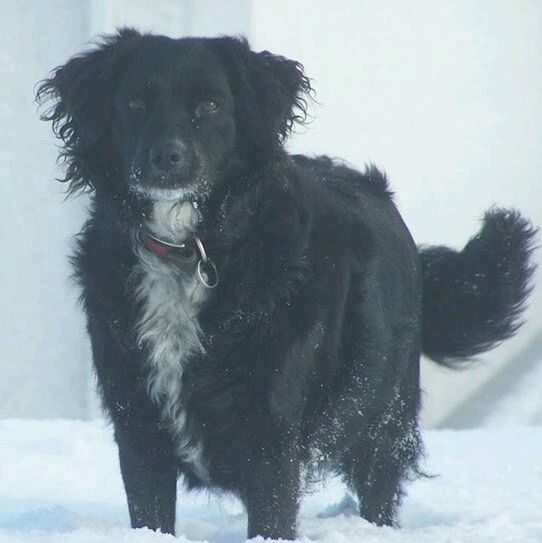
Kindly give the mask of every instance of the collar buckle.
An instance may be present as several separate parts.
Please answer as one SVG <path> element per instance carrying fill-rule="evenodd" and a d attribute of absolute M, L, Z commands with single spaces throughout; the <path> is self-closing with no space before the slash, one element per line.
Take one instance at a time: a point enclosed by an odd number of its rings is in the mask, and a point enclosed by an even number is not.
<path fill-rule="evenodd" d="M 196 249 L 200 257 L 197 264 L 196 273 L 197 278 L 206 288 L 211 289 L 215 288 L 219 283 L 219 275 L 218 270 L 215 264 L 208 256 L 202 241 L 199 236 L 193 234 L 192 238 Z M 180 244 L 175 243 L 161 239 L 148 232 L 148 237 L 154 243 L 146 245 L 158 258 L 165 258 L 172 250 L 179 249 L 184 249 L 188 246 L 193 245 L 186 241 Z"/>

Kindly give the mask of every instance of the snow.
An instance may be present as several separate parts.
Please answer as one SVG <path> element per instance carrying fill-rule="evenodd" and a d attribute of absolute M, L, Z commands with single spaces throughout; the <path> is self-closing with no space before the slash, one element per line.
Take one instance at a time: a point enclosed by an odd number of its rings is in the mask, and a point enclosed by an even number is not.
<path fill-rule="evenodd" d="M 0 422 L 0 543 L 93 543 L 112 542 L 154 543 L 179 542 L 240 543 L 245 540 L 246 518 L 241 505 L 235 499 L 204 493 L 187 494 L 180 488 L 178 504 L 177 538 L 145 530 L 130 530 L 116 452 L 109 427 L 102 421 L 86 422 L 61 420 L 41 421 L 11 419 Z M 302 543 L 380 543 L 467 543 L 472 542 L 527 543 L 542 542 L 542 426 L 532 428 L 480 429 L 469 431 L 427 431 L 425 437 L 427 452 L 426 471 L 436 477 L 419 480 L 411 485 L 401 516 L 402 529 L 379 528 L 355 516 L 355 504 L 339 480 L 333 479 L 315 489 L 305 498 L 301 514 L 300 531 Z"/>

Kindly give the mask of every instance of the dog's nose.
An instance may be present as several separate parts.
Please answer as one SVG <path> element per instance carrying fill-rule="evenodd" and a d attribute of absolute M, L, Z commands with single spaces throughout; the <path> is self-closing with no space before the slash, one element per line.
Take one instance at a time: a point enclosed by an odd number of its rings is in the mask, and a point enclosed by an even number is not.
<path fill-rule="evenodd" d="M 150 149 L 149 159 L 152 167 L 161 172 L 168 173 L 182 169 L 186 155 L 186 147 L 180 140 L 167 140 L 165 141 L 159 142 Z"/>

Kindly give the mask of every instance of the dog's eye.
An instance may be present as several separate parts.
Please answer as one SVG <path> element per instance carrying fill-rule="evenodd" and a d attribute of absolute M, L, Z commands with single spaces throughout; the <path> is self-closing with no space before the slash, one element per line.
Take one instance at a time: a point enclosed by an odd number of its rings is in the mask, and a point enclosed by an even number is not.
<path fill-rule="evenodd" d="M 199 112 L 207 114 L 216 112 L 219 108 L 219 105 L 217 101 L 213 99 L 207 99 L 200 103 L 201 104 L 197 107 Z"/>
<path fill-rule="evenodd" d="M 133 98 L 128 101 L 128 107 L 132 110 L 136 111 L 140 111 L 144 110 L 144 103 L 142 99 L 138 98 Z"/>

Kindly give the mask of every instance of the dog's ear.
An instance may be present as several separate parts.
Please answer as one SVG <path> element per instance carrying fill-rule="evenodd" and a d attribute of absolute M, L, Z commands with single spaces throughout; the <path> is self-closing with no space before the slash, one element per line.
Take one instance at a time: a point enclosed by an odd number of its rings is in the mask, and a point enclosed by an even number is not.
<path fill-rule="evenodd" d="M 64 143 L 59 157 L 66 166 L 66 175 L 61 181 L 69 183 L 68 192 L 74 193 L 94 188 L 105 142 L 112 114 L 116 75 L 120 50 L 125 50 L 124 45 L 142 36 L 137 31 L 130 29 L 122 29 L 115 35 L 104 37 L 97 47 L 72 58 L 65 64 L 55 69 L 51 77 L 39 83 L 36 96 L 37 101 L 40 105 L 52 100 L 52 107 L 41 116 L 42 120 L 51 121 L 54 133 Z"/>
<path fill-rule="evenodd" d="M 283 143 L 296 123 L 303 124 L 307 118 L 307 98 L 312 92 L 310 80 L 304 73 L 303 67 L 300 63 L 266 51 L 258 53 L 251 51 L 247 41 L 239 38 L 217 38 L 212 40 L 219 54 L 225 62 L 229 75 L 229 81 L 233 92 L 239 126 L 247 140 L 262 153 L 266 154 L 275 150 Z"/>

